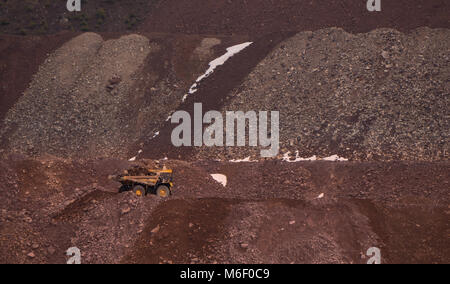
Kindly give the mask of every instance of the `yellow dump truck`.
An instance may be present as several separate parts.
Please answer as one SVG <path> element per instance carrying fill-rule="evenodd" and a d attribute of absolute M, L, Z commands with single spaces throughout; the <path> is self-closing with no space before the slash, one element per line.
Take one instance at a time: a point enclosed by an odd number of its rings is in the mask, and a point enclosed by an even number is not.
<path fill-rule="evenodd" d="M 149 193 L 155 194 L 160 197 L 165 198 L 171 195 L 171 190 L 173 186 L 173 171 L 169 169 L 158 170 L 152 169 L 148 169 L 140 167 L 136 167 L 131 169 L 124 172 L 125 173 L 120 175 L 112 177 L 114 179 L 122 184 L 122 186 L 119 191 L 121 192 L 128 191 L 132 191 L 139 197 L 147 195 Z"/>

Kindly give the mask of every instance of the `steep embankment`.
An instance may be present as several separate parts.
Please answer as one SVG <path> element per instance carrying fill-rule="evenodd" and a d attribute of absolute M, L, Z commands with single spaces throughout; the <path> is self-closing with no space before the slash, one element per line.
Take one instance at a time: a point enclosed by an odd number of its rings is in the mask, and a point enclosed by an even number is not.
<path fill-rule="evenodd" d="M 17 101 L 28 86 L 33 76 L 38 70 L 39 65 L 43 63 L 47 56 L 73 37 L 72 33 L 65 33 L 58 35 L 54 35 L 30 37 L 11 36 L 5 35 L 0 36 L 0 77 L 1 81 L 0 96 L 0 120 L 3 120 L 6 113 Z"/>
<path fill-rule="evenodd" d="M 374 246 L 381 249 L 383 263 L 444 263 L 449 261 L 448 220 L 448 198 L 449 163 L 339 163 L 323 162 L 290 164 L 278 162 L 246 163 L 230 163 L 165 161 L 167 166 L 174 169 L 174 182 L 173 195 L 165 201 L 151 195 L 140 198 L 131 193 L 118 193 L 119 184 L 109 180 L 108 176 L 128 168 L 130 163 L 115 159 L 80 161 L 49 158 L 36 160 L 18 156 L 11 156 L 0 161 L 0 263 L 64 263 L 67 259 L 64 253 L 70 246 L 81 249 L 82 263 L 290 263 L 366 263 L 366 250 Z M 214 172 L 224 174 L 228 181 L 226 188 L 211 177 Z"/>
<path fill-rule="evenodd" d="M 193 103 L 198 102 L 203 104 L 203 114 L 210 110 L 279 111 L 281 116 L 280 129 L 281 155 L 298 152 L 298 156 L 306 158 L 315 155 L 326 157 L 336 154 L 354 160 L 448 160 L 448 110 L 449 90 L 446 81 L 449 76 L 448 29 L 431 30 L 424 28 L 406 34 L 393 30 L 383 29 L 364 34 L 353 35 L 338 29 L 331 29 L 300 33 L 283 42 L 284 35 L 256 39 L 252 45 L 230 59 L 200 83 L 197 91 L 180 107 L 193 115 Z M 166 156 L 176 158 L 202 158 L 227 160 L 244 158 L 251 155 L 259 158 L 259 151 L 243 147 L 225 148 L 176 148 L 172 146 L 171 135 L 174 125 L 166 123 L 159 136 L 144 144 L 144 156 L 158 158 Z"/>
<path fill-rule="evenodd" d="M 139 141 L 147 141 L 155 134 L 171 112 L 178 108 L 187 88 L 195 77 L 200 75 L 209 61 L 216 57 L 221 47 L 238 43 L 242 38 L 211 38 L 199 36 L 144 35 L 129 35 L 105 40 L 99 34 L 86 33 L 75 37 L 47 57 L 34 76 L 30 85 L 14 105 L 10 104 L 4 111 L 5 118 L 1 128 L 1 148 L 7 152 L 11 151 L 33 155 L 50 154 L 63 157 L 84 156 L 105 156 L 128 157 L 128 153 L 137 151 Z M 18 90 L 12 89 L 2 97 L 6 100 L 17 96 Z M 12 76 L 14 69 L 5 70 L 5 74 Z"/>
<path fill-rule="evenodd" d="M 229 96 L 238 90 L 255 67 L 280 43 L 300 31 L 320 29 L 331 26 L 341 27 L 350 32 L 366 32 L 378 27 L 388 27 L 407 32 L 419 26 L 444 27 L 448 26 L 448 17 L 445 12 L 446 1 L 398 1 L 383 4 L 383 13 L 368 13 L 364 2 L 340 1 L 328 1 L 321 3 L 302 1 L 262 1 L 216 1 L 204 3 L 204 1 L 162 1 L 140 2 L 128 8 L 122 3 L 90 3 L 85 6 L 84 21 L 90 24 L 97 16 L 104 20 L 105 27 L 96 27 L 91 29 L 114 32 L 123 31 L 123 25 L 115 25 L 112 20 L 117 13 L 121 17 L 141 6 L 139 13 L 148 13 L 139 27 L 141 35 L 135 37 L 149 42 L 141 55 L 140 43 L 118 33 L 103 35 L 110 40 L 103 39 L 98 54 L 92 55 L 92 62 L 86 65 L 83 58 L 60 53 L 71 49 L 62 47 L 59 53 L 63 59 L 58 66 L 46 61 L 32 81 L 30 76 L 48 53 L 52 51 L 73 34 L 51 37 L 33 38 L 34 45 L 12 53 L 20 59 L 17 64 L 11 61 L 8 53 L 12 52 L 10 39 L 3 40 L 5 54 L 0 59 L 0 72 L 6 83 L 2 85 L 0 116 L 4 116 L 25 90 L 25 97 L 10 111 L 8 119 L 2 127 L 0 146 L 3 152 L 15 151 L 35 155 L 48 153 L 60 156 L 81 156 L 85 155 L 130 157 L 143 148 L 145 156 L 160 158 L 169 154 L 174 157 L 193 157 L 192 149 L 171 149 L 170 134 L 171 126 L 163 123 L 175 109 L 191 110 L 194 102 L 204 102 L 204 110 L 219 110 L 228 105 Z M 360 137 L 351 135 L 352 127 L 344 131 L 343 137 L 331 137 L 329 128 L 323 136 L 323 126 L 317 126 L 317 121 L 310 121 L 309 126 L 317 128 L 307 134 L 292 130 L 284 133 L 283 142 L 290 145 L 303 138 L 302 145 L 312 143 L 301 155 L 314 154 L 322 155 L 339 152 L 350 157 L 386 159 L 407 157 L 414 160 L 416 156 L 403 153 L 417 136 L 438 131 L 429 141 L 421 141 L 412 148 L 421 151 L 417 156 L 429 155 L 433 160 L 445 157 L 446 142 L 438 142 L 441 132 L 448 125 L 434 123 L 438 118 L 434 118 L 431 128 L 406 138 L 396 146 L 386 145 L 387 139 L 366 142 L 366 146 L 375 148 L 372 153 L 363 149 L 354 149 Z M 225 52 L 226 47 L 253 40 L 254 44 L 230 60 L 202 83 L 198 92 L 183 105 L 180 100 L 198 76 L 207 69 L 207 63 Z M 379 60 L 367 63 L 352 61 L 355 66 L 377 64 L 380 59 L 371 53 L 381 48 L 389 50 L 390 42 L 386 39 L 384 45 L 367 51 L 356 50 L 347 56 L 354 56 L 358 51 L 368 60 Z M 69 72 L 72 67 L 75 80 L 64 82 L 52 75 L 57 69 Z M 384 85 L 384 75 L 393 83 L 396 79 L 391 70 L 386 74 L 376 75 L 374 84 Z M 48 16 L 60 11 L 55 3 L 38 10 L 37 15 L 41 12 Z M 446 59 L 435 68 L 430 66 L 435 63 L 425 58 L 426 72 L 445 69 Z M 331 40 L 319 32 L 324 41 L 322 48 L 317 40 L 311 40 L 310 44 L 318 47 L 322 53 L 332 52 L 323 48 Z M 276 60 L 289 61 L 278 57 L 272 62 L 283 79 L 290 72 L 278 66 Z M 24 54 L 38 51 L 38 56 L 28 69 L 24 62 L 30 58 Z M 390 54 L 386 61 L 409 60 L 409 55 Z M 19 10 L 7 3 L 4 14 L 13 18 Z M 52 23 L 56 30 L 64 29 L 67 16 L 65 11 L 58 24 Z M 113 62 L 116 58 L 125 62 L 132 62 L 126 71 Z M 350 125 L 358 117 L 359 105 L 357 111 L 346 118 Z M 354 130 L 359 133 L 366 131 L 370 126 L 356 125 Z M 405 133 L 397 134 L 397 124 L 389 137 L 397 139 Z M 364 119 L 363 124 L 371 124 L 373 113 L 369 113 Z M 330 64 L 341 64 L 344 58 L 330 58 Z M 161 32 L 195 34 L 190 36 L 160 34 Z M 41 49 L 42 40 L 48 40 L 50 47 Z M 80 37 L 76 37 L 65 45 L 76 45 Z M 263 80 L 269 79 L 271 71 L 259 69 L 265 73 Z M 303 80 L 316 80 L 313 75 L 305 74 Z M 316 145 L 331 141 L 329 149 Z M 399 84 L 407 84 L 417 78 L 411 76 L 410 81 L 400 80 Z M 347 85 L 354 83 L 352 78 L 341 82 Z M 421 126 L 430 121 L 424 114 Z M 347 48 L 353 48 L 352 43 L 341 43 Z M 151 141 L 158 132 L 162 136 L 155 141 Z M 387 134 L 379 132 L 370 140 Z M 245 158 L 231 153 L 223 156 Z M 355 70 L 347 75 L 361 76 Z M 316 53 L 306 54 L 313 57 L 323 56 Z M 335 68 L 335 72 L 348 72 L 340 68 Z M 437 151 L 434 147 L 437 143 L 443 143 Z M 199 34 L 215 34 L 216 36 L 199 36 Z M 320 135 L 321 141 L 316 141 L 315 134 Z M 393 40 L 405 37 L 392 35 Z M 115 45 L 119 46 L 117 50 L 108 50 Z M 295 43 L 291 51 L 295 53 L 297 47 Z M 418 74 L 419 79 L 429 75 Z M 125 78 L 115 78 L 120 73 Z M 325 87 L 337 87 L 326 83 Z M 263 86 L 257 86 L 259 94 Z M 30 88 L 25 87 L 31 79 Z M 339 86 L 345 88 L 356 89 L 349 86 Z M 230 32 L 233 36 L 223 37 Z M 333 130 L 341 131 L 340 126 Z M 356 36 L 361 40 L 365 36 Z M 341 47 L 340 52 L 347 52 Z M 300 103 L 295 101 L 290 106 Z M 310 88 L 306 92 L 314 91 Z"/>
<path fill-rule="evenodd" d="M 135 35 L 125 36 L 115 40 L 103 41 L 102 37 L 93 33 L 86 33 L 71 40 L 46 59 L 28 88 L 15 106 L 9 112 L 5 118 L 5 124 L 1 136 L 7 139 L 7 144 L 12 146 L 20 152 L 33 154 L 46 153 L 57 155 L 64 153 L 90 153 L 99 151 L 103 148 L 105 155 L 114 151 L 113 147 L 118 148 L 123 145 L 125 137 L 132 135 L 132 131 L 127 126 L 134 115 L 125 116 L 123 121 L 117 118 L 123 110 L 121 106 L 126 104 L 129 99 L 134 78 L 142 66 L 148 54 L 158 47 L 150 44 L 147 38 Z"/>
<path fill-rule="evenodd" d="M 257 65 L 240 86 L 229 94 L 230 99 L 222 108 L 224 117 L 226 111 L 280 111 L 280 133 L 281 153 L 298 151 L 300 157 L 310 157 L 314 155 L 328 157 L 335 154 L 355 160 L 448 160 L 449 140 L 449 121 L 450 87 L 447 81 L 450 76 L 449 30 L 443 29 L 432 30 L 424 28 L 405 34 L 394 30 L 384 29 L 365 34 L 352 35 L 339 29 L 331 29 L 301 33 L 281 43 L 263 60 Z M 227 159 L 258 156 L 259 152 L 243 148 L 223 149 L 217 148 L 205 148 L 200 151 L 199 157 Z"/>

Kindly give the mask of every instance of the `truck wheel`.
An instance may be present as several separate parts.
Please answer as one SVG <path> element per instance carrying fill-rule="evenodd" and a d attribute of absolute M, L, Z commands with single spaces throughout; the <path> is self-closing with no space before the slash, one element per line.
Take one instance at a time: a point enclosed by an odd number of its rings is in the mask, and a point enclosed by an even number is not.
<path fill-rule="evenodd" d="M 161 197 L 162 198 L 166 198 L 170 195 L 170 191 L 169 187 L 165 186 L 166 185 L 162 185 L 158 187 L 157 192 L 157 196 Z"/>
<path fill-rule="evenodd" d="M 144 187 L 140 185 L 136 185 L 133 189 L 133 193 L 134 192 L 136 196 L 141 197 L 145 195 L 145 191 L 146 192 Z"/>
<path fill-rule="evenodd" d="M 122 185 L 119 189 L 119 193 L 121 193 L 125 192 L 129 190 L 129 187 L 128 187 L 124 185 Z"/>

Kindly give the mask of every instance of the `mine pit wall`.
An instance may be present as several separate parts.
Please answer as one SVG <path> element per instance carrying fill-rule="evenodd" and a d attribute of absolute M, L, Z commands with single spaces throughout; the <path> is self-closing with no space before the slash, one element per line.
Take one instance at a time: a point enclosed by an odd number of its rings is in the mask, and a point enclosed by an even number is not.
<path fill-rule="evenodd" d="M 441 0 L 391 1 L 384 3 L 382 13 L 368 13 L 364 1 L 348 1 L 316 3 L 312 5 L 304 1 L 254 1 L 248 2 L 232 1 L 194 1 L 183 3 L 175 1 L 136 3 L 147 14 L 132 32 L 106 20 L 101 34 L 104 41 L 117 40 L 128 34 L 137 32 L 151 41 L 152 50 L 133 79 L 132 87 L 128 86 L 127 103 L 109 110 L 105 104 L 93 103 L 93 107 L 115 122 L 106 126 L 95 118 L 88 127 L 81 126 L 79 130 L 85 134 L 98 131 L 87 145 L 73 145 L 50 126 L 44 128 L 43 141 L 46 136 L 57 137 L 44 146 L 32 141 L 23 141 L 20 131 L 15 134 L 15 130 L 25 127 L 23 122 L 10 121 L 1 134 L 0 151 L 7 152 L 13 149 L 31 155 L 40 155 L 46 152 L 63 156 L 80 156 L 87 154 L 130 157 L 146 147 L 147 157 L 159 158 L 169 151 L 166 131 L 161 132 L 162 142 L 150 141 L 155 133 L 167 127 L 164 123 L 168 113 L 178 109 L 189 109 L 194 99 L 186 105 L 180 105 L 177 99 L 185 94 L 197 76 L 206 70 L 208 62 L 224 53 L 228 46 L 254 40 L 254 45 L 230 61 L 229 67 L 219 68 L 214 76 L 205 81 L 196 97 L 198 101 L 205 102 L 206 109 L 220 110 L 232 103 L 228 102 L 246 82 L 253 69 L 282 42 L 299 33 L 309 31 L 313 32 L 333 27 L 341 28 L 356 38 L 365 38 L 360 33 L 367 33 L 376 29 L 393 28 L 393 37 L 401 38 L 427 36 L 415 30 L 421 27 L 429 27 L 432 34 L 436 36 L 440 28 L 448 28 L 447 1 Z M 301 151 L 302 156 L 312 153 L 322 155 L 339 153 L 356 159 L 381 160 L 401 159 L 422 160 L 428 155 L 428 160 L 448 159 L 447 142 L 439 142 L 441 134 L 432 135 L 430 143 L 421 142 L 413 146 L 414 153 L 406 153 L 405 146 L 419 135 L 428 135 L 424 131 L 402 138 L 404 144 L 391 147 L 384 140 L 373 137 L 364 141 L 359 137 L 332 137 L 330 129 L 325 129 L 328 133 L 319 133 L 319 139 L 310 136 L 316 133 L 301 133 L 297 130 L 282 137 L 284 150 Z M 1 40 L 0 71 L 3 83 L 0 92 L 0 119 L 4 117 L 30 85 L 34 85 L 31 77 L 52 53 L 80 33 L 62 32 L 58 34 L 33 36 L 15 36 L 3 35 Z M 345 118 L 351 125 L 356 118 L 360 134 L 370 130 L 373 118 L 361 116 L 359 110 Z M 305 146 L 305 138 L 325 142 L 332 140 L 328 150 L 314 142 L 303 150 L 291 145 L 298 142 Z M 196 156 L 198 151 L 171 149 L 175 158 Z M 316 126 L 317 121 L 309 121 L 310 132 L 324 132 L 323 126 Z M 10 145 L 9 137 L 19 136 L 19 146 Z M 371 150 L 355 149 L 356 142 L 363 142 Z M 219 153 L 222 157 L 241 154 L 231 150 Z M 442 73 L 448 61 L 444 58 L 436 71 Z M 59 115 L 56 110 L 44 115 L 51 120 Z M 53 32 L 66 28 L 62 23 L 52 23 L 56 28 Z M 201 150 L 200 156 L 208 157 L 217 153 Z M 107 6 L 119 13 L 127 7 Z M 48 7 L 53 15 L 58 12 L 56 4 Z M 123 135 L 115 133 L 113 125 L 119 125 Z M 86 9 L 98 8 L 96 3 L 88 5 Z M 242 66 L 237 67 L 233 62 L 242 61 Z M 429 118 L 423 117 L 422 124 L 428 123 Z M 10 33 L 7 26 L 3 26 L 4 33 Z M 162 150 L 160 154 L 154 152 L 155 147 Z M 330 119 L 319 114 L 318 118 Z M 73 129 L 61 129 L 67 133 Z M 389 124 L 383 127 L 394 129 Z M 218 40 L 222 43 L 217 45 L 213 44 Z M 354 147 L 343 147 L 351 143 Z M 396 30 L 406 34 L 401 36 Z M 438 142 L 440 149 L 435 149 Z"/>
<path fill-rule="evenodd" d="M 448 160 L 447 109 L 449 89 L 445 79 L 449 77 L 448 39 L 449 30 L 421 28 L 406 34 L 390 29 L 381 29 L 365 34 L 352 35 L 340 29 L 327 29 L 314 32 L 301 32 L 284 41 L 285 35 L 278 35 L 276 41 L 273 36 L 259 39 L 229 60 L 201 83 L 197 93 L 190 95 L 180 109 L 189 112 L 193 120 L 194 103 L 202 103 L 203 114 L 211 110 L 221 110 L 225 121 L 225 111 L 280 111 L 280 151 L 278 159 L 288 152 L 307 158 L 315 155 L 322 158 L 336 155 L 353 160 L 382 160 L 434 161 Z M 159 136 L 144 143 L 144 156 L 154 158 L 168 157 L 178 159 L 218 159 L 225 161 L 251 156 L 253 160 L 261 158 L 260 148 L 238 147 L 173 147 L 171 141 L 172 129 L 178 125 L 167 122 L 161 130 Z"/>
<path fill-rule="evenodd" d="M 93 33 L 85 33 L 74 37 L 46 58 L 22 97 L 2 114 L 6 117 L 2 124 L 1 147 L 3 153 L 13 152 L 36 156 L 49 154 L 62 157 L 80 157 L 93 155 L 97 157 L 113 156 L 125 158 L 142 148 L 138 142 L 149 140 L 165 121 L 168 115 L 181 104 L 181 99 L 193 80 L 203 72 L 209 62 L 218 56 L 224 46 L 233 45 L 245 40 L 245 37 L 212 37 L 154 34 L 121 36 L 101 35 Z"/>
<path fill-rule="evenodd" d="M 40 78 L 39 72 L 64 44 L 81 35 L 72 33 L 35 36 L 0 36 L 0 117 L 4 126 L 0 130 L 0 263 L 66 263 L 64 253 L 69 246 L 79 246 L 83 252 L 83 263 L 265 263 L 367 263 L 367 246 L 379 246 L 383 263 L 449 263 L 448 233 L 449 175 L 447 129 L 448 79 L 448 1 L 385 1 L 382 14 L 366 14 L 364 1 L 343 1 L 310 7 L 308 1 L 272 1 L 246 1 L 190 1 L 185 3 L 175 0 L 165 2 L 140 25 L 139 45 L 125 47 L 133 49 L 141 45 L 147 53 L 129 88 L 127 107 L 110 121 L 123 131 L 121 122 L 131 116 L 133 132 L 122 145 L 99 132 L 87 141 L 67 141 L 52 122 L 61 110 L 48 108 L 46 97 L 29 90 L 30 85 L 53 89 L 55 100 L 69 100 L 53 81 L 44 87 L 32 78 Z M 286 163 L 278 160 L 255 163 L 228 163 L 229 158 L 244 159 L 251 149 L 225 151 L 206 149 L 171 149 L 166 130 L 152 142 L 149 138 L 159 129 L 171 130 L 164 121 L 169 110 L 190 109 L 193 102 L 204 102 L 204 109 L 225 110 L 248 103 L 257 108 L 272 108 L 273 102 L 263 98 L 270 93 L 284 95 L 298 82 L 302 82 L 303 101 L 327 106 L 292 110 L 293 104 L 280 104 L 295 125 L 284 124 L 283 150 L 302 151 L 301 156 L 338 154 L 350 157 L 357 162 L 318 162 Z M 107 179 L 108 175 L 121 172 L 132 164 L 125 161 L 142 149 L 144 156 L 155 158 L 170 157 L 166 164 L 175 170 L 174 197 L 164 202 L 154 198 L 138 199 L 131 194 L 117 194 L 118 185 Z M 201 84 L 200 90 L 183 105 L 179 102 L 196 78 L 206 70 L 208 62 L 223 54 L 227 47 L 252 40 L 253 45 L 234 57 Z M 319 43 L 334 38 L 335 51 L 368 40 L 374 46 L 345 51 L 342 59 Z M 83 57 L 75 62 L 65 61 L 57 75 L 70 80 L 69 71 L 82 78 L 83 73 L 72 67 L 90 65 Z M 92 86 L 96 93 L 84 99 L 94 100 L 110 83 L 109 74 L 80 87 Z M 131 32 L 89 35 L 94 42 L 119 42 Z M 42 104 L 30 106 L 31 112 L 18 112 L 14 109 L 33 97 L 38 97 Z M 272 81 L 270 66 L 282 84 L 276 91 L 258 86 Z M 335 112 L 330 101 L 336 93 L 343 99 L 343 113 Z M 390 88 L 402 81 L 400 99 L 387 89 L 380 93 L 378 87 L 387 84 Z M 103 123 L 95 118 L 80 133 L 103 129 Z M 228 183 L 226 188 L 212 179 L 211 172 L 227 175 Z M 297 54 L 297 48 L 303 53 L 297 59 L 298 66 L 292 66 L 287 54 Z M 42 134 L 28 126 L 46 124 Z M 358 92 L 350 92 L 346 85 L 359 84 Z M 53 145 L 40 143 L 41 136 L 51 138 Z M 339 80 L 330 75 L 336 71 L 347 75 Z M 20 135 L 36 134 L 29 144 Z M 396 140 L 394 149 L 385 146 L 390 138 Z M 75 101 L 91 92 L 84 92 L 72 97 Z M 175 161 L 171 158 L 191 159 L 197 162 Z M 77 93 L 76 88 L 68 87 L 68 95 Z M 298 119 L 307 123 L 306 131 L 302 129 Z M 407 112 L 407 106 L 415 106 L 417 111 Z M 105 141 L 118 144 L 104 148 Z M 116 156 L 112 159 L 97 158 L 105 155 Z M 81 156 L 81 160 L 60 157 Z M 312 86 L 319 79 L 323 86 Z M 343 134 L 334 137 L 336 128 Z M 225 162 L 213 162 L 218 156 Z M 68 106 L 64 115 L 74 110 Z M 32 159 L 19 153 L 37 156 Z M 380 82 L 371 82 L 370 75 Z M 102 104 L 94 102 L 91 109 Z M 44 119 L 32 120 L 33 115 Z M 402 74 L 396 65 L 405 69 Z M 330 87 L 339 91 L 330 93 Z"/>

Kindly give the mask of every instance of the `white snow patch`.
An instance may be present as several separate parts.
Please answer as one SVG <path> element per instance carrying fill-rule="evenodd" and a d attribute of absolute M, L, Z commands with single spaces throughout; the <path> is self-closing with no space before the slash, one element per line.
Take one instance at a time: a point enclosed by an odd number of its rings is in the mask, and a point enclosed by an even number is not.
<path fill-rule="evenodd" d="M 199 77 L 189 90 L 188 94 L 185 94 L 182 100 L 184 102 L 185 102 L 189 94 L 193 94 L 197 91 L 198 83 L 212 74 L 217 67 L 222 65 L 228 60 L 232 57 L 240 52 L 252 44 L 254 42 L 248 42 L 241 44 L 237 45 L 227 48 L 227 52 L 225 54 L 209 63 L 209 67 L 207 71 L 201 76 Z"/>
<path fill-rule="evenodd" d="M 159 131 L 157 132 L 156 132 L 152 138 L 156 138 L 160 133 Z"/>
<path fill-rule="evenodd" d="M 133 157 L 130 159 L 128 160 L 131 162 L 137 161 L 136 160 L 138 155 L 142 153 L 143 151 L 144 150 L 139 150 L 137 156 Z"/>
<path fill-rule="evenodd" d="M 323 159 L 323 160 L 328 161 L 348 161 L 348 159 L 340 157 L 338 155 L 334 155 L 329 157 Z"/>
<path fill-rule="evenodd" d="M 290 156 L 291 152 L 289 152 L 285 153 L 282 159 L 285 162 L 293 163 L 297 162 L 310 161 L 317 161 L 317 156 L 315 155 L 309 158 L 303 158 L 299 156 L 299 152 L 297 150 L 296 153 L 295 159 L 292 159 Z"/>
<path fill-rule="evenodd" d="M 205 78 L 212 74 L 217 67 L 222 65 L 233 56 L 237 54 L 252 44 L 254 42 L 248 42 L 241 44 L 237 45 L 227 48 L 227 52 L 225 54 L 209 63 L 209 68 L 205 73 L 205 74 L 199 77 L 196 82 L 198 83 L 199 82 Z M 194 83 L 194 89 L 196 86 L 195 85 Z"/>
<path fill-rule="evenodd" d="M 317 199 L 321 199 L 324 198 L 325 194 L 324 196 L 324 193 L 321 193 L 317 198 Z"/>
<path fill-rule="evenodd" d="M 194 83 L 189 90 L 189 94 L 194 94 L 197 90 L 197 85 L 198 87 L 197 83 Z M 197 82 L 199 82 L 198 80 Z"/>
<path fill-rule="evenodd" d="M 249 162 L 258 162 L 256 161 L 251 161 L 251 157 L 250 156 L 244 159 L 232 160 L 229 161 L 233 163 Z"/>
<path fill-rule="evenodd" d="M 212 178 L 216 181 L 221 184 L 225 187 L 226 187 L 227 183 L 227 177 L 225 175 L 221 174 L 211 174 Z"/>
<path fill-rule="evenodd" d="M 291 158 L 291 152 L 288 152 L 284 154 L 282 160 L 285 162 L 293 163 L 297 162 L 310 161 L 316 161 L 320 160 L 327 161 L 338 161 L 342 162 L 344 161 L 348 161 L 348 159 L 340 157 L 337 155 L 333 155 L 329 157 L 323 158 L 319 158 L 315 155 L 309 158 L 303 158 L 299 156 L 299 151 L 296 151 L 296 154 L 295 159 Z"/>

